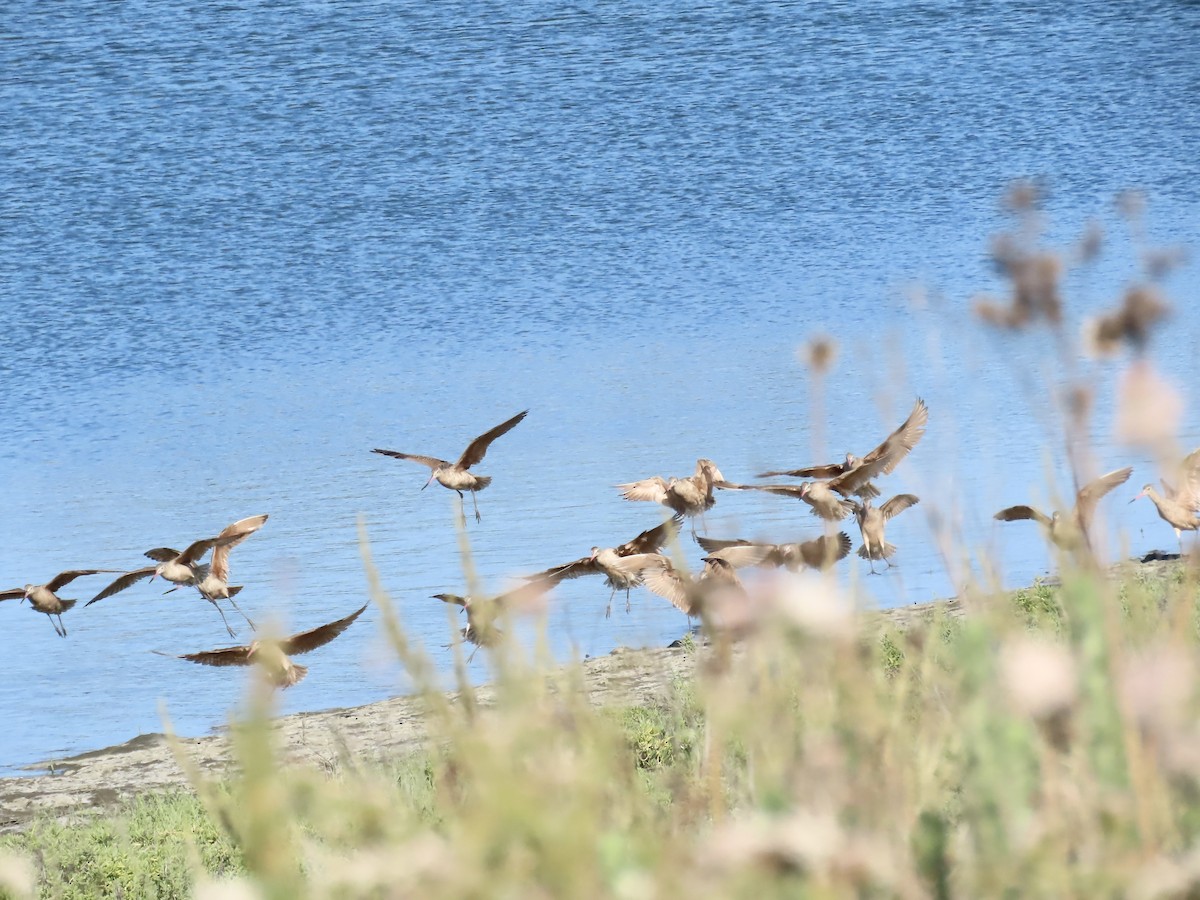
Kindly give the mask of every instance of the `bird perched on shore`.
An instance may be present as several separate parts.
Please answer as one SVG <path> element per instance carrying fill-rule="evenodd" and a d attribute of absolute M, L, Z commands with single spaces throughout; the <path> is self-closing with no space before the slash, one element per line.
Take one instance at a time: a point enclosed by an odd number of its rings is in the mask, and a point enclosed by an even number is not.
<path fill-rule="evenodd" d="M 62 621 L 62 613 L 69 610 L 78 602 L 74 599 L 66 599 L 56 596 L 58 590 L 77 578 L 89 575 L 118 571 L 107 569 L 89 569 L 63 571 L 44 584 L 38 585 L 28 584 L 21 588 L 16 588 L 0 592 L 0 601 L 12 599 L 29 600 L 32 610 L 46 614 L 60 637 L 67 637 L 67 632 Z"/>
<path fill-rule="evenodd" d="M 145 567 L 122 574 L 88 602 L 86 607 L 124 590 L 144 579 L 160 577 L 179 586 L 198 585 L 208 578 L 212 567 L 199 562 L 213 547 L 234 545 L 256 530 L 266 519 L 265 515 L 243 519 L 224 529 L 218 536 L 194 541 L 182 553 L 166 546 L 146 551 L 145 556 L 156 561 L 158 565 Z M 220 614 L 230 637 L 236 636 L 219 605 L 213 597 L 205 596 Z M 231 596 L 237 592 L 231 587 L 228 592 Z"/>
<path fill-rule="evenodd" d="M 195 585 L 202 597 L 217 606 L 217 600 L 228 600 L 235 609 L 246 618 L 247 623 L 254 629 L 254 624 L 232 598 L 242 590 L 241 585 L 230 586 L 228 582 L 229 574 L 228 560 L 230 551 L 255 532 L 268 520 L 268 513 L 242 519 L 228 526 L 217 536 L 217 543 L 213 548 L 209 566 L 201 579 Z M 176 590 L 183 585 L 177 585 L 166 593 Z"/>
<path fill-rule="evenodd" d="M 867 499 L 878 497 L 881 492 L 870 482 L 878 476 L 892 473 L 905 456 L 914 448 L 924 434 L 928 421 L 928 407 L 919 397 L 908 418 L 880 444 L 861 458 L 847 452 L 844 462 L 797 469 L 765 472 L 755 476 L 761 478 L 785 476 L 825 480 L 824 484 L 831 490 L 845 497 L 856 495 Z"/>
<path fill-rule="evenodd" d="M 831 488 L 829 482 L 807 481 L 797 485 L 758 485 L 723 482 L 717 484 L 718 488 L 729 490 L 748 491 L 760 491 L 801 500 L 810 506 L 814 514 L 827 521 L 841 521 L 854 510 L 854 502 L 841 496 Z"/>
<path fill-rule="evenodd" d="M 476 521 L 481 521 L 475 493 L 489 487 L 492 477 L 476 475 L 468 470 L 483 459 L 491 443 L 512 429 L 526 417 L 528 410 L 521 412 L 471 441 L 457 461 L 453 463 L 442 459 L 377 448 L 371 451 L 394 458 L 416 462 L 427 466 L 433 471 L 421 491 L 435 480 L 444 487 L 456 491 L 462 500 L 464 490 L 471 493 Z"/>
<path fill-rule="evenodd" d="M 1143 497 L 1149 497 L 1155 506 L 1160 517 L 1173 527 L 1180 545 L 1180 553 L 1183 557 L 1182 531 L 1200 531 L 1200 519 L 1197 515 L 1200 510 L 1200 448 L 1184 458 L 1177 468 L 1178 487 L 1174 487 L 1165 478 L 1160 480 L 1165 494 L 1160 495 L 1152 484 L 1146 484 L 1131 503 Z"/>
<path fill-rule="evenodd" d="M 849 554 L 852 544 L 850 537 L 844 531 L 833 535 L 826 535 L 804 542 L 777 544 L 757 542 L 746 540 L 722 540 L 699 536 L 698 542 L 710 557 L 723 559 L 736 569 L 751 566 L 771 566 L 797 572 L 804 568 L 826 569 Z"/>
<path fill-rule="evenodd" d="M 876 574 L 872 564 L 876 560 L 884 560 L 889 568 L 893 565 L 890 558 L 895 553 L 896 547 L 885 540 L 885 530 L 887 521 L 907 509 L 917 504 L 919 500 L 914 494 L 900 494 L 893 497 L 877 508 L 873 507 L 870 499 L 866 499 L 856 505 L 855 512 L 863 542 L 858 551 L 858 556 L 869 561 L 871 574 Z"/>
<path fill-rule="evenodd" d="M 503 638 L 503 633 L 495 623 L 510 610 L 530 605 L 553 587 L 554 581 L 548 578 L 535 577 L 535 579 L 498 595 L 475 597 L 450 593 L 440 593 L 432 595 L 433 599 L 462 607 L 467 615 L 467 626 L 460 631 L 462 638 L 476 647 L 496 647 Z M 473 651 L 467 662 L 475 656 Z"/>
<path fill-rule="evenodd" d="M 1073 509 L 1067 514 L 1057 511 L 1049 516 L 1037 509 L 1027 505 L 1020 505 L 1007 508 L 995 514 L 994 518 L 1001 521 L 1033 520 L 1042 525 L 1051 541 L 1063 550 L 1076 550 L 1090 545 L 1088 530 L 1099 500 L 1115 488 L 1128 480 L 1132 472 L 1132 467 L 1127 467 L 1103 475 L 1087 484 L 1078 491 Z"/>
<path fill-rule="evenodd" d="M 668 508 L 675 514 L 692 519 L 712 508 L 715 502 L 714 484 L 724 481 L 724 476 L 710 459 L 702 458 L 697 460 L 694 474 L 688 477 L 667 479 L 657 476 L 616 486 L 626 500 L 656 502 Z M 694 521 L 691 526 L 692 534 L 696 534 Z"/>
<path fill-rule="evenodd" d="M 635 538 L 614 548 L 592 547 L 590 555 L 566 564 L 548 569 L 529 577 L 533 579 L 548 579 L 554 583 L 593 574 L 604 574 L 606 585 L 612 589 L 605 614 L 606 618 L 610 616 L 613 598 L 618 590 L 626 591 L 628 611 L 631 589 L 642 583 L 642 574 L 647 566 L 658 564 L 658 551 L 677 534 L 682 522 L 682 516 L 677 515 L 657 526 L 642 532 Z"/>
<path fill-rule="evenodd" d="M 367 608 L 367 603 L 357 610 L 343 618 L 281 640 L 261 639 L 246 645 L 181 655 L 174 657 L 199 664 L 218 667 L 258 665 L 272 686 L 286 688 L 294 685 L 304 678 L 308 671 L 307 667 L 292 662 L 291 656 L 307 653 L 329 643 L 345 631 Z"/>

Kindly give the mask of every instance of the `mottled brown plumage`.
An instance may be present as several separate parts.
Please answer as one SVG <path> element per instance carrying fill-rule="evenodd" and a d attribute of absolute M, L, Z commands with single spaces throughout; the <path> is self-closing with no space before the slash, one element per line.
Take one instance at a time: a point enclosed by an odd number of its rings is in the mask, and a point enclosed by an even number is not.
<path fill-rule="evenodd" d="M 679 516 L 691 518 L 701 515 L 715 505 L 714 485 L 724 480 L 723 475 L 711 460 L 703 458 L 697 460 L 694 474 L 686 478 L 675 478 L 665 479 L 658 475 L 639 481 L 616 485 L 626 500 L 656 502 L 666 507 Z M 692 534 L 696 532 L 692 522 Z"/>
<path fill-rule="evenodd" d="M 739 540 L 720 540 L 700 536 L 697 541 L 710 557 L 723 559 L 736 569 L 749 566 L 761 566 L 780 567 L 796 572 L 804 568 L 826 569 L 849 554 L 852 544 L 850 537 L 844 531 L 834 535 L 827 535 L 803 542 L 778 544 Z"/>
<path fill-rule="evenodd" d="M 27 584 L 23 587 L 0 591 L 0 601 L 12 599 L 28 600 L 33 610 L 47 615 L 59 636 L 66 637 L 67 632 L 62 621 L 62 613 L 70 609 L 78 602 L 74 599 L 65 599 L 57 596 L 58 590 L 77 578 L 98 573 L 110 573 L 118 570 L 105 569 L 66 570 L 42 585 Z"/>
<path fill-rule="evenodd" d="M 1088 532 L 1096 507 L 1100 499 L 1116 487 L 1128 480 L 1132 472 L 1131 466 L 1102 475 L 1078 490 L 1075 506 L 1067 515 L 1057 511 L 1049 516 L 1034 507 L 1022 505 L 1006 508 L 995 514 L 994 518 L 1001 521 L 1031 520 L 1036 521 L 1044 527 L 1050 540 L 1064 550 L 1075 550 L 1089 544 Z"/>
<path fill-rule="evenodd" d="M 866 498 L 879 497 L 879 490 L 870 482 L 878 476 L 891 473 L 924 435 L 928 420 L 928 407 L 919 397 L 908 418 L 880 444 L 861 458 L 847 452 L 844 462 L 814 466 L 791 470 L 765 472 L 755 476 L 760 478 L 781 476 L 820 479 L 827 479 L 824 483 L 832 490 L 845 497 L 855 495 Z"/>
<path fill-rule="evenodd" d="M 917 504 L 920 500 L 913 494 L 898 494 L 877 508 L 873 507 L 869 498 L 856 506 L 855 511 L 863 542 L 858 552 L 859 557 L 869 560 L 871 573 L 876 574 L 872 564 L 876 560 L 884 560 L 890 568 L 892 564 L 890 557 L 895 553 L 896 548 L 885 540 L 886 522 L 901 512 Z"/>
<path fill-rule="evenodd" d="M 307 668 L 291 661 L 290 656 L 304 654 L 327 644 L 343 633 L 367 608 L 367 603 L 353 613 L 343 618 L 278 641 L 266 639 L 254 641 L 247 645 L 181 655 L 177 658 L 204 665 L 221 667 L 259 665 L 271 684 L 280 688 L 287 688 L 299 682 L 307 673 Z"/>
<path fill-rule="evenodd" d="M 421 491 L 435 480 L 444 487 L 456 491 L 461 499 L 465 490 L 471 493 L 476 521 L 481 520 L 475 494 L 484 489 L 493 481 L 490 477 L 476 475 L 468 471 L 470 467 L 483 459 L 491 443 L 512 429 L 526 417 L 528 410 L 521 412 L 473 440 L 456 462 L 430 457 L 377 448 L 373 452 L 394 458 L 416 462 L 428 467 L 433 471 Z"/>
<path fill-rule="evenodd" d="M 656 563 L 655 557 L 663 546 L 677 534 L 683 518 L 677 515 L 671 519 L 643 532 L 628 542 L 612 548 L 593 547 L 589 556 L 583 557 L 572 562 L 545 570 L 530 577 L 534 579 L 549 579 L 554 582 L 595 574 L 604 574 L 606 583 L 612 589 L 605 615 L 610 616 L 612 600 L 618 590 L 626 590 L 628 611 L 631 588 L 641 584 L 643 569 Z"/>
<path fill-rule="evenodd" d="M 1161 496 L 1152 484 L 1146 484 L 1132 502 L 1144 496 L 1150 498 L 1162 519 L 1172 526 L 1180 543 L 1180 551 L 1183 556 L 1182 531 L 1200 531 L 1200 519 L 1197 515 L 1200 510 L 1200 449 L 1196 449 L 1181 461 L 1171 476 L 1177 487 L 1164 478 L 1160 480 L 1164 491 Z"/>

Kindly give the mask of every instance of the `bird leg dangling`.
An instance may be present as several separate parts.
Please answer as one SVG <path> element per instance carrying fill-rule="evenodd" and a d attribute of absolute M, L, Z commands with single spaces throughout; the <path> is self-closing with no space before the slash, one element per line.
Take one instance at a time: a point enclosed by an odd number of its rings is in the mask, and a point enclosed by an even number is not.
<path fill-rule="evenodd" d="M 474 508 L 474 512 L 477 523 L 481 522 L 481 518 L 480 513 L 478 509 L 477 503 L 476 492 L 472 490 L 471 493 Z"/>
<path fill-rule="evenodd" d="M 220 614 L 227 631 L 231 638 L 236 637 L 236 634 L 229 624 L 223 611 L 219 605 L 215 600 L 210 600 L 210 601 Z"/>

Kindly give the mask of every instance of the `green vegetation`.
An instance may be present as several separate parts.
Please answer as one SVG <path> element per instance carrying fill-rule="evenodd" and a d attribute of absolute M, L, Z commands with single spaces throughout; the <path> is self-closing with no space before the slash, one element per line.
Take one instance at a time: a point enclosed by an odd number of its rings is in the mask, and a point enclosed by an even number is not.
<path fill-rule="evenodd" d="M 668 700 L 650 706 L 599 710 L 587 704 L 570 669 L 537 678 L 514 646 L 495 652 L 498 700 L 490 709 L 475 704 L 470 688 L 458 704 L 428 689 L 430 744 L 425 752 L 381 766 L 346 759 L 335 774 L 278 765 L 266 724 L 270 699 L 235 733 L 240 771 L 219 785 L 192 771 L 196 793 L 145 797 L 112 817 L 65 826 L 44 822 L 0 841 L 0 851 L 32 863 L 40 897 L 185 897 L 223 885 L 240 897 L 529 896 L 875 897 L 1096 896 L 1185 897 L 1200 891 L 1200 718 L 1196 582 L 1180 568 L 1161 568 L 1111 582 L 1082 570 L 1007 597 L 973 597 L 962 620 L 935 611 L 906 629 L 879 631 L 814 581 L 763 604 L 753 631 L 736 645 L 696 646 L 696 676 L 675 684 Z M 380 596 L 399 654 L 416 674 L 429 670 Z M 19 882 L 13 858 L 0 858 L 0 881 Z"/>

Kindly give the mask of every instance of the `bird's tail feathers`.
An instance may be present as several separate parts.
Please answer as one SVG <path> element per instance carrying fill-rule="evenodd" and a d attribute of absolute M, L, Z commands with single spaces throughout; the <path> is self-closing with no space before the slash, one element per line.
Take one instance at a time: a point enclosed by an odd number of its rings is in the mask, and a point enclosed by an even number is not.
<path fill-rule="evenodd" d="M 895 546 L 888 542 L 884 542 L 881 550 L 874 548 L 870 548 L 864 543 L 856 553 L 860 558 L 867 559 L 882 560 L 890 558 L 896 551 Z"/>

